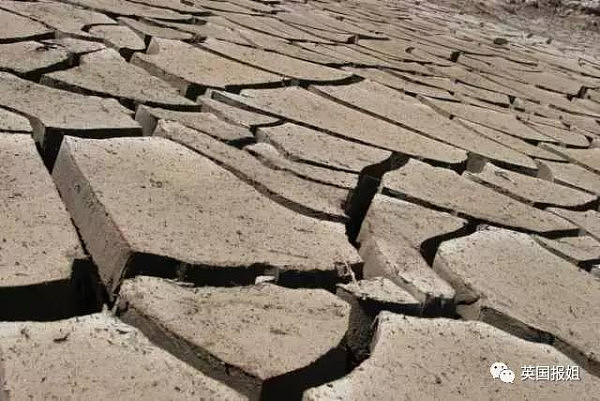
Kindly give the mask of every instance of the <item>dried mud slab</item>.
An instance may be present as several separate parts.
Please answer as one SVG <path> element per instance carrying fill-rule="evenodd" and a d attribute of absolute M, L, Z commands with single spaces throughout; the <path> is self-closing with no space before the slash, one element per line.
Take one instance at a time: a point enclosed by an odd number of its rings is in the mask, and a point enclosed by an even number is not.
<path fill-rule="evenodd" d="M 398 75 L 405 79 L 408 79 L 422 85 L 426 85 L 454 93 L 454 100 L 460 99 L 466 102 L 473 102 L 479 100 L 488 108 L 499 107 L 496 105 L 503 105 L 506 107 L 510 104 L 509 97 L 505 94 L 474 86 L 469 85 L 441 76 L 429 76 L 433 72 L 429 70 L 422 72 L 423 76 L 408 74 L 404 73 L 406 69 L 401 72 L 391 71 L 393 74 Z"/>
<path fill-rule="evenodd" d="M 588 89 L 590 90 L 586 91 L 586 99 L 589 99 L 597 103 L 600 103 L 600 90 L 594 89 Z"/>
<path fill-rule="evenodd" d="M 192 17 L 188 14 L 183 14 L 163 8 L 152 7 L 141 2 L 137 2 L 117 0 L 65 0 L 65 2 L 80 6 L 110 15 L 141 18 L 157 18 L 166 20 L 181 21 L 189 21 Z"/>
<path fill-rule="evenodd" d="M 212 113 L 204 112 L 186 112 L 141 106 L 137 108 L 136 119 L 142 127 L 144 135 L 148 136 L 152 136 L 160 119 L 179 122 L 182 125 L 205 133 L 217 139 L 230 144 L 238 144 L 251 143 L 254 137 L 248 129 L 228 123 L 220 119 Z"/>
<path fill-rule="evenodd" d="M 500 111 L 504 111 L 503 107 L 509 107 L 510 103 L 510 99 L 508 95 L 480 88 L 457 82 L 451 86 L 454 90 L 455 96 L 463 102 Z"/>
<path fill-rule="evenodd" d="M 228 20 L 240 26 L 289 41 L 311 42 L 322 43 L 332 43 L 331 38 L 327 38 L 316 36 L 304 30 L 299 29 L 285 23 L 274 18 L 268 17 L 259 17 L 232 13 L 226 16 Z"/>
<path fill-rule="evenodd" d="M 341 70 L 323 66 L 272 52 L 209 38 L 200 44 L 204 48 L 213 52 L 234 60 L 283 76 L 309 82 L 328 82 L 332 83 L 347 80 L 352 74 Z"/>
<path fill-rule="evenodd" d="M 52 30 L 38 22 L 22 16 L 0 9 L 0 43 L 8 43 L 28 40 L 41 39 L 52 37 Z"/>
<path fill-rule="evenodd" d="M 480 73 L 488 82 L 493 81 L 505 88 L 509 88 L 517 92 L 515 96 L 522 99 L 530 100 L 527 104 L 527 108 L 537 112 L 543 116 L 549 117 L 576 114 L 592 114 L 589 110 L 579 107 L 575 104 L 569 101 L 566 96 L 556 93 L 538 88 L 532 85 L 526 84 L 513 80 L 495 76 L 491 74 Z M 585 120 L 589 118 L 584 116 Z M 545 106 L 552 106 L 550 108 Z"/>
<path fill-rule="evenodd" d="M 357 253 L 347 242 L 342 225 L 309 218 L 293 212 L 275 203 L 206 158 L 180 145 L 165 139 L 155 137 L 88 140 L 66 137 L 53 172 L 58 188 L 109 291 L 116 290 L 122 278 L 144 273 L 166 277 L 186 277 L 201 283 L 217 283 L 248 282 L 268 270 L 280 273 L 282 279 L 305 275 L 316 280 L 332 280 L 347 266 L 354 266 L 361 263 Z"/>
<path fill-rule="evenodd" d="M 77 265 L 81 265 L 85 256 L 76 231 L 53 183 L 37 152 L 34 142 L 29 135 L 13 134 L 0 134 L 0 228 L 0 312 L 0 320 L 23 319 L 44 319 L 71 316 L 80 305 L 76 305 L 79 300 L 75 292 L 77 284 Z"/>
<path fill-rule="evenodd" d="M 378 324 L 372 345 L 372 355 L 349 375 L 336 381 L 308 390 L 304 394 L 303 401 L 364 401 L 369 400 L 392 401 L 403 399 L 437 399 L 441 397 L 445 400 L 492 399 L 499 397 L 510 399 L 543 399 L 554 400 L 569 399 L 594 400 L 600 385 L 600 379 L 583 372 L 580 381 L 561 381 L 555 382 L 526 380 L 521 382 L 519 376 L 521 365 L 564 366 L 574 366 L 574 362 L 547 345 L 524 341 L 486 324 L 445 319 L 425 319 L 382 312 L 378 319 Z M 511 385 L 490 376 L 490 365 L 499 361 L 505 363 L 518 376 Z"/>
<path fill-rule="evenodd" d="M 537 233 L 564 233 L 576 231 L 576 227 L 565 220 L 545 211 L 537 209 L 524 203 L 518 201 L 459 175 L 451 170 L 431 166 L 417 160 L 411 159 L 407 164 L 397 170 L 386 173 L 382 180 L 384 188 L 396 196 L 419 202 L 486 222 L 490 222 L 507 227 L 513 227 Z"/>
<path fill-rule="evenodd" d="M 251 44 L 257 47 L 301 60 L 307 61 L 313 63 L 330 66 L 337 66 L 344 63 L 339 59 L 337 54 L 332 53 L 324 54 L 319 52 L 307 45 L 309 43 L 297 42 L 290 44 L 287 41 L 254 31 L 246 30 L 243 29 L 238 32 Z"/>
<path fill-rule="evenodd" d="M 158 8 L 164 9 L 168 9 L 182 13 L 188 13 L 197 16 L 203 16 L 211 14 L 202 8 L 180 2 L 175 2 L 168 0 L 136 0 L 136 3 L 139 3 Z M 167 20 L 166 18 L 163 19 Z"/>
<path fill-rule="evenodd" d="M 138 400 L 142 399 L 165 400 L 214 399 L 232 401 L 240 401 L 248 399 L 222 384 L 204 375 L 153 344 L 139 331 L 106 314 L 95 314 L 77 318 L 44 323 L 25 322 L 21 323 L 0 322 L 0 373 L 1 394 L 12 400 L 39 399 L 93 399 Z"/>
<path fill-rule="evenodd" d="M 583 91 L 583 84 L 565 74 L 559 74 L 555 71 L 548 71 L 534 72 L 522 71 L 521 73 L 520 80 L 544 89 L 563 93 L 567 95 L 576 96 Z"/>
<path fill-rule="evenodd" d="M 415 99 L 402 94 L 392 89 L 372 81 L 366 80 L 354 84 L 342 86 L 311 86 L 314 90 L 345 104 L 354 107 L 416 131 L 440 141 L 505 164 L 519 168 L 533 170 L 537 168 L 533 160 L 521 153 L 517 152 L 510 148 L 481 136 L 446 118 Z"/>
<path fill-rule="evenodd" d="M 339 19 L 327 13 L 304 5 L 299 3 L 288 3 L 285 8 L 290 12 L 284 13 L 278 13 L 277 18 L 294 25 L 306 26 L 317 29 L 334 32 L 342 32 L 352 34 L 365 39 L 371 38 L 374 39 L 385 39 L 384 35 L 374 33 L 360 27 L 342 19 Z"/>
<path fill-rule="evenodd" d="M 264 71 L 255 68 L 217 55 L 197 47 L 178 41 L 154 38 L 150 44 L 146 54 L 136 53 L 132 58 L 131 62 L 135 65 L 141 66 L 151 73 L 168 82 L 179 89 L 181 93 L 202 92 L 207 88 L 218 88 L 222 89 L 265 86 L 281 84 L 284 78 L 278 75 Z"/>
<path fill-rule="evenodd" d="M 456 116 L 453 120 L 471 130 L 494 141 L 498 142 L 504 145 L 528 156 L 546 160 L 557 161 L 564 161 L 564 158 L 554 153 L 529 143 L 524 140 L 497 130 L 457 117 Z"/>
<path fill-rule="evenodd" d="M 483 184 L 501 193 L 503 193 L 536 207 L 543 208 L 547 206 L 555 206 L 567 208 L 581 208 L 589 205 L 593 202 L 597 200 L 597 196 L 558 184 L 497 167 L 490 163 L 486 163 L 482 170 L 476 173 L 464 172 L 462 176 L 471 179 L 476 182 Z"/>
<path fill-rule="evenodd" d="M 394 38 L 394 39 L 384 41 L 380 40 L 362 40 L 359 42 L 359 46 L 363 47 L 370 51 L 396 60 L 405 61 L 412 61 L 422 63 L 427 63 L 432 61 L 436 57 L 428 55 L 417 55 L 416 52 L 407 52 L 414 45 L 409 42 Z"/>
<path fill-rule="evenodd" d="M 532 121 L 525 121 L 526 125 L 543 134 L 555 140 L 554 142 L 575 147 L 589 147 L 589 142 L 583 134 L 568 130 L 566 128 L 543 124 Z"/>
<path fill-rule="evenodd" d="M 563 185 L 584 190 L 594 194 L 600 197 L 600 175 L 592 172 L 582 167 L 572 163 L 560 163 L 543 160 L 538 160 L 538 177 Z"/>
<path fill-rule="evenodd" d="M 344 375 L 346 357 L 342 342 L 348 327 L 350 307 L 340 299 L 323 289 L 289 289 L 266 283 L 252 286 L 228 288 L 207 287 L 185 288 L 161 279 L 141 276 L 124 282 L 121 290 L 119 303 L 124 310 L 121 315 L 122 320 L 138 327 L 156 343 L 195 368 L 246 395 L 252 400 L 299 399 L 304 389 Z"/>
<path fill-rule="evenodd" d="M 355 43 L 358 39 L 355 35 L 347 33 L 339 32 L 333 32 L 331 31 L 312 28 L 312 27 L 289 24 L 289 26 L 293 28 L 297 28 L 302 31 L 308 32 L 318 38 L 326 39 L 332 42 L 336 42 L 341 44 L 350 43 Z"/>
<path fill-rule="evenodd" d="M 280 3 L 276 2 L 270 2 L 247 0 L 229 0 L 229 4 L 234 4 L 247 9 L 254 11 L 260 12 L 264 14 L 270 14 L 275 13 L 282 10 L 278 8 L 272 7 Z"/>
<path fill-rule="evenodd" d="M 360 51 L 360 48 L 350 45 L 332 45 L 307 42 L 305 43 L 297 43 L 297 45 L 305 49 L 325 56 L 334 57 L 336 63 L 346 65 L 346 64 L 373 67 L 382 67 L 393 68 L 400 63 L 384 57 L 380 58 Z M 347 70 L 347 68 L 342 68 L 343 70 Z"/>
<path fill-rule="evenodd" d="M 425 96 L 438 99 L 447 100 L 455 100 L 454 96 L 450 94 L 447 90 L 425 85 L 404 79 L 397 75 L 392 74 L 382 69 L 372 68 L 357 68 L 345 67 L 342 69 L 392 88 L 399 90 L 406 93 Z"/>
<path fill-rule="evenodd" d="M 406 308 L 404 312 L 415 311 L 419 310 L 419 303 L 414 297 L 388 279 L 381 277 L 376 277 L 369 279 L 365 279 L 351 282 L 347 284 L 337 284 L 338 289 L 337 293 L 340 297 L 340 291 L 362 301 L 371 302 L 375 304 L 379 304 L 384 309 L 388 306 L 392 307 L 396 306 L 400 308 Z"/>
<path fill-rule="evenodd" d="M 354 109 L 342 105 L 311 92 L 297 87 L 262 90 L 244 90 L 241 95 L 237 95 L 221 92 L 212 95 L 218 99 L 222 98 L 228 101 L 248 107 L 252 110 L 265 112 L 298 123 L 309 125 L 314 128 L 334 133 L 336 136 L 364 144 L 440 162 L 450 164 L 459 164 L 466 160 L 466 152 L 449 145 L 428 138 L 416 133 L 374 117 L 369 116 Z"/>
<path fill-rule="evenodd" d="M 247 145 L 244 149 L 256 157 L 268 166 L 274 169 L 289 171 L 298 176 L 312 181 L 347 189 L 352 189 L 356 187 L 359 178 L 358 174 L 354 174 L 342 171 L 333 170 L 322 167 L 294 161 L 288 159 L 273 146 L 267 143 L 256 143 L 258 144 Z"/>
<path fill-rule="evenodd" d="M 424 103 L 439 111 L 439 112 L 448 116 L 459 117 L 465 120 L 480 124 L 486 127 L 492 128 L 513 136 L 530 141 L 553 142 L 555 140 L 536 131 L 520 122 L 514 115 L 474 106 L 461 103 L 449 102 L 432 99 L 423 98 Z"/>
<path fill-rule="evenodd" d="M 118 19 L 120 24 L 126 26 L 132 30 L 143 39 L 144 43 L 149 43 L 154 38 L 158 38 L 177 41 L 193 41 L 195 37 L 190 33 L 181 31 L 176 29 L 172 29 L 161 25 L 150 23 L 149 19 L 137 20 L 132 18 L 120 17 Z"/>
<path fill-rule="evenodd" d="M 521 93 L 513 88 L 512 86 L 504 85 L 504 80 L 499 83 L 491 79 L 487 79 L 488 75 L 481 73 L 474 73 L 458 65 L 453 65 L 451 66 L 429 66 L 429 68 L 434 75 L 444 76 L 473 88 L 486 90 L 490 93 L 497 93 L 515 97 L 519 97 Z M 498 80 L 502 80 L 502 78 L 498 78 Z M 532 85 L 531 88 L 535 89 Z"/>
<path fill-rule="evenodd" d="M 4 44 L 0 44 L 0 53 L 3 57 L 0 61 L 0 70 L 10 72 L 22 76 L 34 77 L 51 70 L 68 67 L 71 62 L 71 54 L 64 49 L 58 48 L 52 48 L 41 43 L 33 41 L 23 41 L 14 43 Z"/>
<path fill-rule="evenodd" d="M 574 98 L 573 97 L 572 102 L 579 106 L 580 106 L 588 110 L 598 117 L 599 115 L 600 117 L 600 103 L 592 100 L 590 99 L 580 99 Z M 597 86 L 597 83 L 593 84 Z"/>
<path fill-rule="evenodd" d="M 261 15 L 263 14 L 225 1 L 209 0 L 189 0 L 190 4 L 207 10 L 212 12 L 215 11 L 218 13 L 236 13 L 252 15 Z"/>
<path fill-rule="evenodd" d="M 547 210 L 569 221 L 579 227 L 584 232 L 586 232 L 598 240 L 600 240 L 600 212 L 592 210 L 582 211 L 574 211 L 557 208 L 548 208 Z"/>
<path fill-rule="evenodd" d="M 108 24 L 116 24 L 116 21 L 104 14 L 74 6 L 66 3 L 51 1 L 35 1 L 37 2 L 3 0 L 0 7 L 20 15 L 28 17 L 41 23 L 59 32 L 70 34 L 85 38 L 94 36 L 85 32 L 84 28 L 91 25 Z"/>
<path fill-rule="evenodd" d="M 102 38 L 104 42 L 107 46 L 119 51 L 120 54 L 128 59 L 130 58 L 133 52 L 139 52 L 144 51 L 146 47 L 143 39 L 131 29 L 128 27 L 120 25 L 101 25 L 91 27 L 88 32 L 94 36 Z"/>
<path fill-rule="evenodd" d="M 567 237 L 554 240 L 538 236 L 534 237 L 538 242 L 555 253 L 564 258 L 579 266 L 587 269 L 594 265 L 600 264 L 600 242 L 594 239 L 593 237 L 585 235 L 586 236 L 571 237 Z"/>
<path fill-rule="evenodd" d="M 549 144 L 543 144 L 544 148 L 554 152 L 566 158 L 572 162 L 585 168 L 597 174 L 600 174 L 600 148 L 580 149 L 574 149 L 561 147 Z"/>
<path fill-rule="evenodd" d="M 27 116 L 33 127 L 33 135 L 51 164 L 58 150 L 62 136 L 66 134 L 87 137 L 102 137 L 132 135 L 141 135 L 141 128 L 129 114 L 130 112 L 115 100 L 82 95 L 47 87 L 18 78 L 11 74 L 0 72 L 0 105 L 9 109 L 17 111 L 21 114 Z"/>
<path fill-rule="evenodd" d="M 399 313 L 417 315 L 422 312 L 422 304 L 409 293 L 386 278 L 380 277 L 376 277 L 337 285 L 336 295 L 351 305 L 349 329 L 346 335 L 348 346 L 351 352 L 351 363 L 356 366 L 370 355 L 370 344 L 374 330 L 375 322 L 379 313 L 384 310 Z"/>
<path fill-rule="evenodd" d="M 184 110 L 191 110 L 200 108 L 197 104 L 181 96 L 176 88 L 156 77 L 151 75 L 143 69 L 126 62 L 114 49 L 107 49 L 82 56 L 78 66 L 67 70 L 54 72 L 47 74 L 42 77 L 41 83 L 47 85 L 91 95 L 107 96 L 135 104 L 146 104 L 152 106 L 163 107 Z"/>
<path fill-rule="evenodd" d="M 197 23 L 193 24 L 180 23 L 154 19 L 149 19 L 150 22 L 173 29 L 193 34 L 197 40 L 203 40 L 209 37 L 235 43 L 246 45 L 251 45 L 251 43 L 237 30 L 211 22 L 212 18 L 209 17 L 207 20 L 202 20 L 202 24 Z"/>
<path fill-rule="evenodd" d="M 53 39 L 40 40 L 41 43 L 50 48 L 62 48 L 75 56 L 79 56 L 90 53 L 102 50 L 106 48 L 105 44 L 95 41 L 93 41 L 66 36 L 60 36 L 60 37 Z"/>
<path fill-rule="evenodd" d="M 600 374 L 600 340 L 597 335 L 600 325 L 600 282 L 570 263 L 548 251 L 528 235 L 498 228 L 489 228 L 465 237 L 445 242 L 440 246 L 432 268 L 455 287 L 457 300 L 465 305 L 456 310 L 464 318 L 484 321 L 525 339 L 550 343 L 595 375 Z"/>
<path fill-rule="evenodd" d="M 597 119 L 579 115 L 575 115 L 570 113 L 561 113 L 560 118 L 574 130 L 582 134 L 591 139 L 597 139 L 600 137 L 600 133 L 599 124 L 597 123 Z"/>
<path fill-rule="evenodd" d="M 435 273 L 428 264 L 421 252 L 429 241 L 451 234 L 460 232 L 467 224 L 466 220 L 382 195 L 375 195 L 360 229 L 357 241 L 360 245 L 359 252 L 364 261 L 363 272 L 365 278 L 382 276 L 390 280 L 408 292 L 420 302 L 422 308 L 436 309 L 453 302 L 455 293 L 452 287 Z"/>
<path fill-rule="evenodd" d="M 268 142 L 286 154 L 292 160 L 313 164 L 331 169 L 342 170 L 359 174 L 363 168 L 382 162 L 391 156 L 392 152 L 374 147 L 346 140 L 309 128 L 289 123 L 271 127 L 262 127 L 257 130 L 257 138 L 262 141 Z"/>
<path fill-rule="evenodd" d="M 229 123 L 245 127 L 252 130 L 265 125 L 272 125 L 278 122 L 279 119 L 262 114 L 256 113 L 240 108 L 206 97 L 199 97 L 196 101 L 202 105 L 202 111 L 206 111 L 216 115 L 223 120 Z"/>
<path fill-rule="evenodd" d="M 200 132 L 173 122 L 161 121 L 153 135 L 164 137 L 182 144 L 207 157 L 231 172 L 243 181 L 253 186 L 259 191 L 276 202 L 297 212 L 315 218 L 340 222 L 345 222 L 347 217 L 343 209 L 343 205 L 348 195 L 347 190 L 306 180 L 288 172 L 269 168 L 247 152 L 232 147 L 218 141 Z"/>
<path fill-rule="evenodd" d="M 0 109 L 0 130 L 5 132 L 24 133 L 32 133 L 32 128 L 27 118 L 15 113 L 9 111 L 4 109 Z"/>

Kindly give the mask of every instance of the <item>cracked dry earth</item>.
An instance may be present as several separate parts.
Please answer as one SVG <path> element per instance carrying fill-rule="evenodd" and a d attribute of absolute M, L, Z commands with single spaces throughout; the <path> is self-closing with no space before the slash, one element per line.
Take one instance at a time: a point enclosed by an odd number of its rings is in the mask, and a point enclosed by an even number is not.
<path fill-rule="evenodd" d="M 566 54 L 543 38 L 421 1 L 163 0 L 0 1 L 0 400 L 450 400 L 599 400 L 600 382 L 600 61 L 594 54 Z M 580 366 L 579 381 L 521 381 L 521 366 Z M 491 377 L 489 367 L 498 360 L 510 366 L 518 377 L 511 385 Z"/>

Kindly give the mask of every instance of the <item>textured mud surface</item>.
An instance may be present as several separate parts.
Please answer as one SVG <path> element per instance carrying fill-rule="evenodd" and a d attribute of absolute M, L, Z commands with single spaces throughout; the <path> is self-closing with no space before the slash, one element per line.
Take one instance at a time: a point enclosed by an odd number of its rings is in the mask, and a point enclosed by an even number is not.
<path fill-rule="evenodd" d="M 600 389 L 600 62 L 593 45 L 553 41 L 495 21 L 469 7 L 458 8 L 418 1 L 166 0 L 0 1 L 0 400 L 89 399 L 150 400 L 480 400 L 493 399 L 596 400 Z M 533 380 L 524 368 L 537 365 L 570 369 L 568 379 Z M 506 363 L 516 376 L 511 384 L 507 369 L 495 379 L 489 369 L 496 362 Z"/>

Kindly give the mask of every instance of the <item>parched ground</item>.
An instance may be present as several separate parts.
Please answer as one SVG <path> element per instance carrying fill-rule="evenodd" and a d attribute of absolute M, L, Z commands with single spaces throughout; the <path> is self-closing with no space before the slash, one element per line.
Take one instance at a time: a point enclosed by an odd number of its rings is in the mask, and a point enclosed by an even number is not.
<path fill-rule="evenodd" d="M 600 389 L 600 61 L 596 17 L 564 6 L 548 12 L 547 4 L 494 2 L 219 0 L 0 0 L 0 400 L 489 400 L 597 400 Z"/>
<path fill-rule="evenodd" d="M 557 48 L 571 56 L 579 56 L 586 53 L 598 54 L 600 50 L 600 2 L 596 0 L 463 0 L 456 1 L 447 0 L 438 0 L 434 2 L 459 12 L 474 15 L 483 20 L 508 24 L 522 31 L 524 35 L 537 35 L 553 43 Z"/>

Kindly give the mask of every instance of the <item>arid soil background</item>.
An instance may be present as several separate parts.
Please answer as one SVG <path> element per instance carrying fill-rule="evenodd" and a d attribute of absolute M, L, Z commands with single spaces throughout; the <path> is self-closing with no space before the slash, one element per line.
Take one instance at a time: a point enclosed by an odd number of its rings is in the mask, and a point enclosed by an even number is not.
<path fill-rule="evenodd" d="M 0 400 L 522 400 L 596 400 L 600 399 L 600 49 L 597 3 L 474 1 L 107 0 L 23 1 L 0 0 Z"/>
<path fill-rule="evenodd" d="M 554 43 L 556 47 L 569 54 L 576 52 L 583 54 L 590 52 L 596 55 L 600 54 L 600 1 L 596 0 L 464 0 L 458 1 L 436 0 L 435 4 L 440 4 L 463 13 L 475 14 L 480 18 L 511 25 L 521 30 L 525 35 L 536 34 L 544 37 Z"/>

